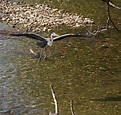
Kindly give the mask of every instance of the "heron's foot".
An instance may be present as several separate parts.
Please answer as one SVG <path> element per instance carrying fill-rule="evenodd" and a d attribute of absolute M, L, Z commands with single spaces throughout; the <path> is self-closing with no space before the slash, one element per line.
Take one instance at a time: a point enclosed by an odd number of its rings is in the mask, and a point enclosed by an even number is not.
<path fill-rule="evenodd" d="M 41 62 L 42 59 L 40 58 L 39 57 L 38 62 Z"/>
<path fill-rule="evenodd" d="M 47 59 L 47 55 L 45 51 L 43 53 L 43 59 L 46 60 Z"/>
<path fill-rule="evenodd" d="M 44 60 L 48 59 L 47 58 L 47 56 L 44 56 Z"/>
<path fill-rule="evenodd" d="M 42 59 L 42 57 L 41 53 L 40 53 L 38 61 L 39 63 Z"/>

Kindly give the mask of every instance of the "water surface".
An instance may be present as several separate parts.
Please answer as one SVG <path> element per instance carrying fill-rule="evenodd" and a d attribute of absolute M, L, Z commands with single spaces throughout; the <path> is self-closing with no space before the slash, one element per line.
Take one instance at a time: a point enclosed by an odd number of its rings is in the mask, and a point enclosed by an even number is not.
<path fill-rule="evenodd" d="M 97 40 L 91 39 L 82 40 L 79 38 L 73 38 L 65 39 L 61 41 L 55 42 L 52 47 L 48 48 L 48 59 L 38 62 L 38 59 L 34 58 L 33 57 L 29 50 L 32 49 L 36 52 L 40 51 L 38 47 L 35 44 L 35 40 L 31 40 L 26 38 L 21 39 L 17 39 L 16 37 L 11 38 L 8 34 L 0 34 L 0 114 L 4 114 L 23 115 L 48 115 L 49 111 L 54 112 L 54 106 L 52 96 L 49 86 L 51 83 L 54 87 L 59 105 L 60 115 L 71 115 L 70 104 L 70 100 L 74 100 L 74 110 L 77 115 L 101 115 L 108 115 L 106 114 L 120 115 L 121 111 L 121 57 L 120 53 L 121 53 L 120 47 L 121 43 L 121 36 L 120 32 L 115 31 L 115 29 L 111 29 L 110 31 L 104 33 L 104 35 L 96 39 Z M 106 7 L 104 3 L 92 0 L 90 1 L 86 0 L 82 1 L 77 0 L 73 1 L 63 1 L 55 2 L 54 0 L 51 2 L 45 0 L 44 3 L 48 3 L 51 7 L 58 7 L 70 12 L 75 12 L 82 15 L 93 18 L 97 25 L 105 25 Z M 63 26 L 52 30 L 59 34 L 74 32 L 78 33 L 82 28 L 78 29 L 74 29 Z M 112 15 L 114 20 L 120 29 L 121 25 L 120 26 L 121 20 L 120 11 L 116 10 L 112 10 Z M 119 0 L 115 0 L 116 4 L 121 6 L 121 2 Z M 38 2 L 37 1 L 25 0 L 29 3 L 33 3 Z M 44 36 L 50 36 L 46 32 L 41 34 Z M 0 26 L 8 29 L 10 28 L 5 25 Z M 106 44 L 108 48 L 103 47 Z M 43 2 L 38 0 L 39 2 Z"/>

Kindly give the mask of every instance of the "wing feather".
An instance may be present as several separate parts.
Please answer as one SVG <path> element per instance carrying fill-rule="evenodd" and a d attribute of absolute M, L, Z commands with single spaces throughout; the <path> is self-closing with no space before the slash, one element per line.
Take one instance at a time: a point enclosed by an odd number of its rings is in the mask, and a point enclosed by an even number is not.
<path fill-rule="evenodd" d="M 92 37 L 94 35 L 88 34 L 63 34 L 63 35 L 53 38 L 53 41 L 57 41 L 68 37 Z"/>
<path fill-rule="evenodd" d="M 53 41 L 57 41 L 63 39 L 67 37 L 72 37 L 73 34 L 63 34 L 63 35 L 53 38 Z"/>
<path fill-rule="evenodd" d="M 47 40 L 43 37 L 37 34 L 31 33 L 21 33 L 15 34 L 13 33 L 9 35 L 14 36 L 25 36 L 29 38 L 35 39 L 38 40 L 45 41 Z"/>

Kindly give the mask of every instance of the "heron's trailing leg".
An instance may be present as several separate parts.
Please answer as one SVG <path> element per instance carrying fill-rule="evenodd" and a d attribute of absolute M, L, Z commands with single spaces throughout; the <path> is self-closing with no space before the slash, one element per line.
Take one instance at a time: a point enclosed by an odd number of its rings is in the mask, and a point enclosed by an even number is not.
<path fill-rule="evenodd" d="M 43 49 L 41 47 L 40 55 L 38 61 L 41 61 L 43 54 Z"/>
<path fill-rule="evenodd" d="M 47 47 L 44 48 L 43 57 L 45 59 L 47 59 Z"/>

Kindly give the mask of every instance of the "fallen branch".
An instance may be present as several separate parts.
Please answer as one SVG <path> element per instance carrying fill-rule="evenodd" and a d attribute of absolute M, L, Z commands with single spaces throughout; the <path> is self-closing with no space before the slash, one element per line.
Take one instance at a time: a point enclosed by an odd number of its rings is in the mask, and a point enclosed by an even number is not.
<path fill-rule="evenodd" d="M 110 10 L 110 6 L 115 7 L 113 8 L 121 9 L 121 8 L 115 5 L 109 0 L 102 0 L 102 1 L 107 3 L 108 10 L 107 8 L 108 15 L 107 26 L 108 28 L 109 21 L 110 21 L 116 30 L 119 31 L 119 30 L 116 26 L 111 17 Z"/>
<path fill-rule="evenodd" d="M 108 8 L 108 15 L 107 26 L 109 22 L 110 21 L 116 30 L 119 31 L 119 30 L 116 26 L 111 17 L 110 10 L 110 6 L 109 2 L 111 1 L 108 0 L 107 4 Z"/>
<path fill-rule="evenodd" d="M 109 0 L 101 0 L 104 2 L 109 3 L 110 6 L 117 9 L 121 10 L 121 7 L 115 5 Z"/>
<path fill-rule="evenodd" d="M 109 5 L 113 7 L 114 8 L 121 10 L 121 7 L 115 5 L 111 2 L 109 2 Z"/>
<path fill-rule="evenodd" d="M 51 115 L 59 115 L 58 103 L 55 95 L 55 92 L 52 85 L 50 85 L 50 89 L 52 94 L 55 106 L 55 113 L 54 114 L 50 113 L 48 114 Z"/>

